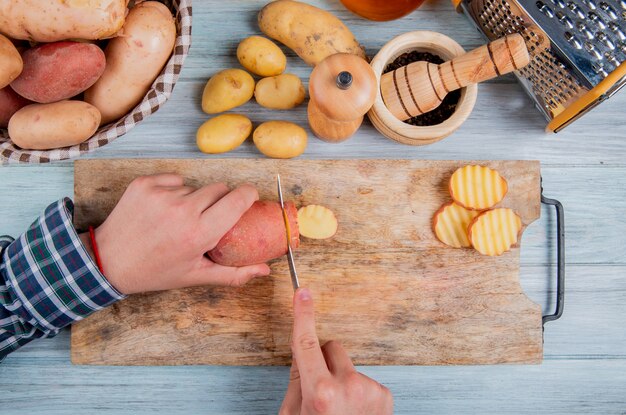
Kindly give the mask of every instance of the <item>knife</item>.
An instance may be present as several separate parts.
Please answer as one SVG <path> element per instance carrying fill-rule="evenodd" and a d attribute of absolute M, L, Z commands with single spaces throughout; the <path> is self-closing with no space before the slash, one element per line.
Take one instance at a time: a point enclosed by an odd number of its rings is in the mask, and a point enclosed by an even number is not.
<path fill-rule="evenodd" d="M 280 176 L 281 175 L 277 174 L 277 186 L 279 199 L 284 221 L 286 232 L 288 248 L 287 253 L 288 262 L 291 279 L 294 291 L 299 288 L 299 283 L 292 250 L 291 245 L 291 236 L 288 218 L 284 205 L 283 195 L 281 185 Z"/>

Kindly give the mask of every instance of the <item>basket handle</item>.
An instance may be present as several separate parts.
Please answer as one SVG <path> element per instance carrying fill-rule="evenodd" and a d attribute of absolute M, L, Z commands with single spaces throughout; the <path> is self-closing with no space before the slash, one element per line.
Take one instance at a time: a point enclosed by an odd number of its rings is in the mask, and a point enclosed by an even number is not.
<path fill-rule="evenodd" d="M 565 284 L 565 251 L 564 216 L 564 209 L 562 204 L 557 200 L 545 197 L 543 194 L 543 188 L 542 186 L 541 202 L 547 205 L 554 206 L 556 211 L 557 225 L 557 291 L 556 308 L 553 314 L 547 314 L 542 316 L 542 327 L 547 322 L 559 319 L 563 315 Z"/>

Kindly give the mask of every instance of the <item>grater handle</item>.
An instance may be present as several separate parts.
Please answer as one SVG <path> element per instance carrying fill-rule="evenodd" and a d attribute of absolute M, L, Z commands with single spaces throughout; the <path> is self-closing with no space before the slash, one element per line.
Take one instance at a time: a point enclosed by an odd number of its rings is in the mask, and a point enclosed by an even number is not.
<path fill-rule="evenodd" d="M 402 120 L 431 111 L 439 106 L 446 95 L 450 92 L 474 83 L 478 83 L 519 69 L 527 65 L 530 59 L 524 39 L 521 35 L 516 33 L 496 40 L 439 65 L 428 63 L 423 61 L 415 62 L 383 75 L 381 79 L 381 93 L 386 106 L 398 118 Z"/>

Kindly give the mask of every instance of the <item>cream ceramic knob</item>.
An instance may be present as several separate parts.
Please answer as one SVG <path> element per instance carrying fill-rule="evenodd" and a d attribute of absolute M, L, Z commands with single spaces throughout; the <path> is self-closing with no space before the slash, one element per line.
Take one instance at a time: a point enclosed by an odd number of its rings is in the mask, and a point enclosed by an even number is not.
<path fill-rule="evenodd" d="M 404 120 L 430 111 L 438 107 L 449 92 L 471 84 L 478 83 L 520 69 L 528 64 L 530 59 L 523 37 L 519 34 L 513 34 L 496 40 L 439 65 L 434 64 L 423 61 L 415 62 L 383 75 L 381 79 L 381 92 L 383 100 L 390 112 L 400 120 Z"/>
<path fill-rule="evenodd" d="M 362 122 L 364 114 L 368 111 L 373 104 L 376 96 L 377 81 L 371 66 L 363 59 L 353 54 L 338 53 L 327 57 L 314 68 L 311 74 L 309 82 L 309 91 L 308 118 L 311 129 L 318 138 L 331 142 L 340 142 L 352 136 L 358 129 Z"/>

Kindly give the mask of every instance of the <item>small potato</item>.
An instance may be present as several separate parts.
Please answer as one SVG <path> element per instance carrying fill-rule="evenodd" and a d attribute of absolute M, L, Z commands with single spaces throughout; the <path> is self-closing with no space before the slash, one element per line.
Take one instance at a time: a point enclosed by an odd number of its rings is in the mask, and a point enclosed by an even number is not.
<path fill-rule="evenodd" d="M 245 103 L 251 99 L 254 93 L 255 82 L 251 75 L 245 71 L 240 69 L 227 69 L 219 72 L 209 79 L 204 89 L 202 99 L 202 108 L 205 113 L 212 114 L 223 112 L 239 106 Z"/>
<path fill-rule="evenodd" d="M 223 114 L 206 121 L 198 130 L 196 136 L 198 148 L 204 153 L 213 154 L 217 154 L 227 152 L 233 150 L 243 143 L 252 131 L 252 123 L 247 117 L 237 114 Z"/>
<path fill-rule="evenodd" d="M 15 113 L 9 122 L 8 129 L 10 137 L 14 144 L 24 149 L 39 150 L 46 150 L 79 144 L 92 136 L 99 126 L 101 117 L 97 108 L 85 102 L 79 101 L 61 101 L 56 103 L 44 104 L 34 104 L 24 107 Z"/>
<path fill-rule="evenodd" d="M 101 78 L 90 88 L 85 93 L 85 100 L 98 108 L 102 115 L 102 125 L 119 119 L 140 103 L 172 54 L 176 39 L 176 26 L 170 10 L 162 3 L 155 1 L 145 1 L 136 5 L 131 9 L 126 18 L 120 36 L 110 40 L 105 50 L 106 60 L 106 68 Z"/>
<path fill-rule="evenodd" d="M 22 96 L 37 103 L 49 103 L 71 98 L 84 91 L 95 83 L 103 73 L 106 65 L 104 52 L 97 45 L 79 42 L 64 41 L 45 44 L 26 50 L 23 54 L 24 68 L 20 76 L 11 83 L 11 87 Z"/>
<path fill-rule="evenodd" d="M 256 86 L 254 94 L 257 102 L 262 106 L 272 109 L 290 109 L 295 107 L 303 102 L 305 97 L 305 90 L 300 78 L 292 74 L 282 74 L 277 76 L 265 78 L 259 81 Z"/>
<path fill-rule="evenodd" d="M 8 86 L 7 87 L 0 89 L 0 128 L 7 128 L 9 121 L 13 114 L 23 107 L 27 105 L 32 104 L 32 102 L 24 98 L 19 95 Z"/>
<path fill-rule="evenodd" d="M 11 40 L 0 34 L 0 89 L 4 88 L 21 74 L 23 67 L 23 62 L 19 52 L 16 48 Z"/>
<path fill-rule="evenodd" d="M 296 157 L 300 155 L 305 151 L 307 143 L 307 133 L 303 128 L 295 124 L 284 121 L 268 121 L 258 126 L 253 133 L 253 141 L 260 152 L 269 157 L 274 158 L 284 159 Z"/>
<path fill-rule="evenodd" d="M 252 36 L 243 40 L 239 45 L 237 49 L 237 57 L 241 65 L 249 71 L 257 75 L 264 77 L 273 76 L 281 74 L 286 69 L 286 57 L 282 51 L 275 43 L 268 39 L 260 36 Z"/>

